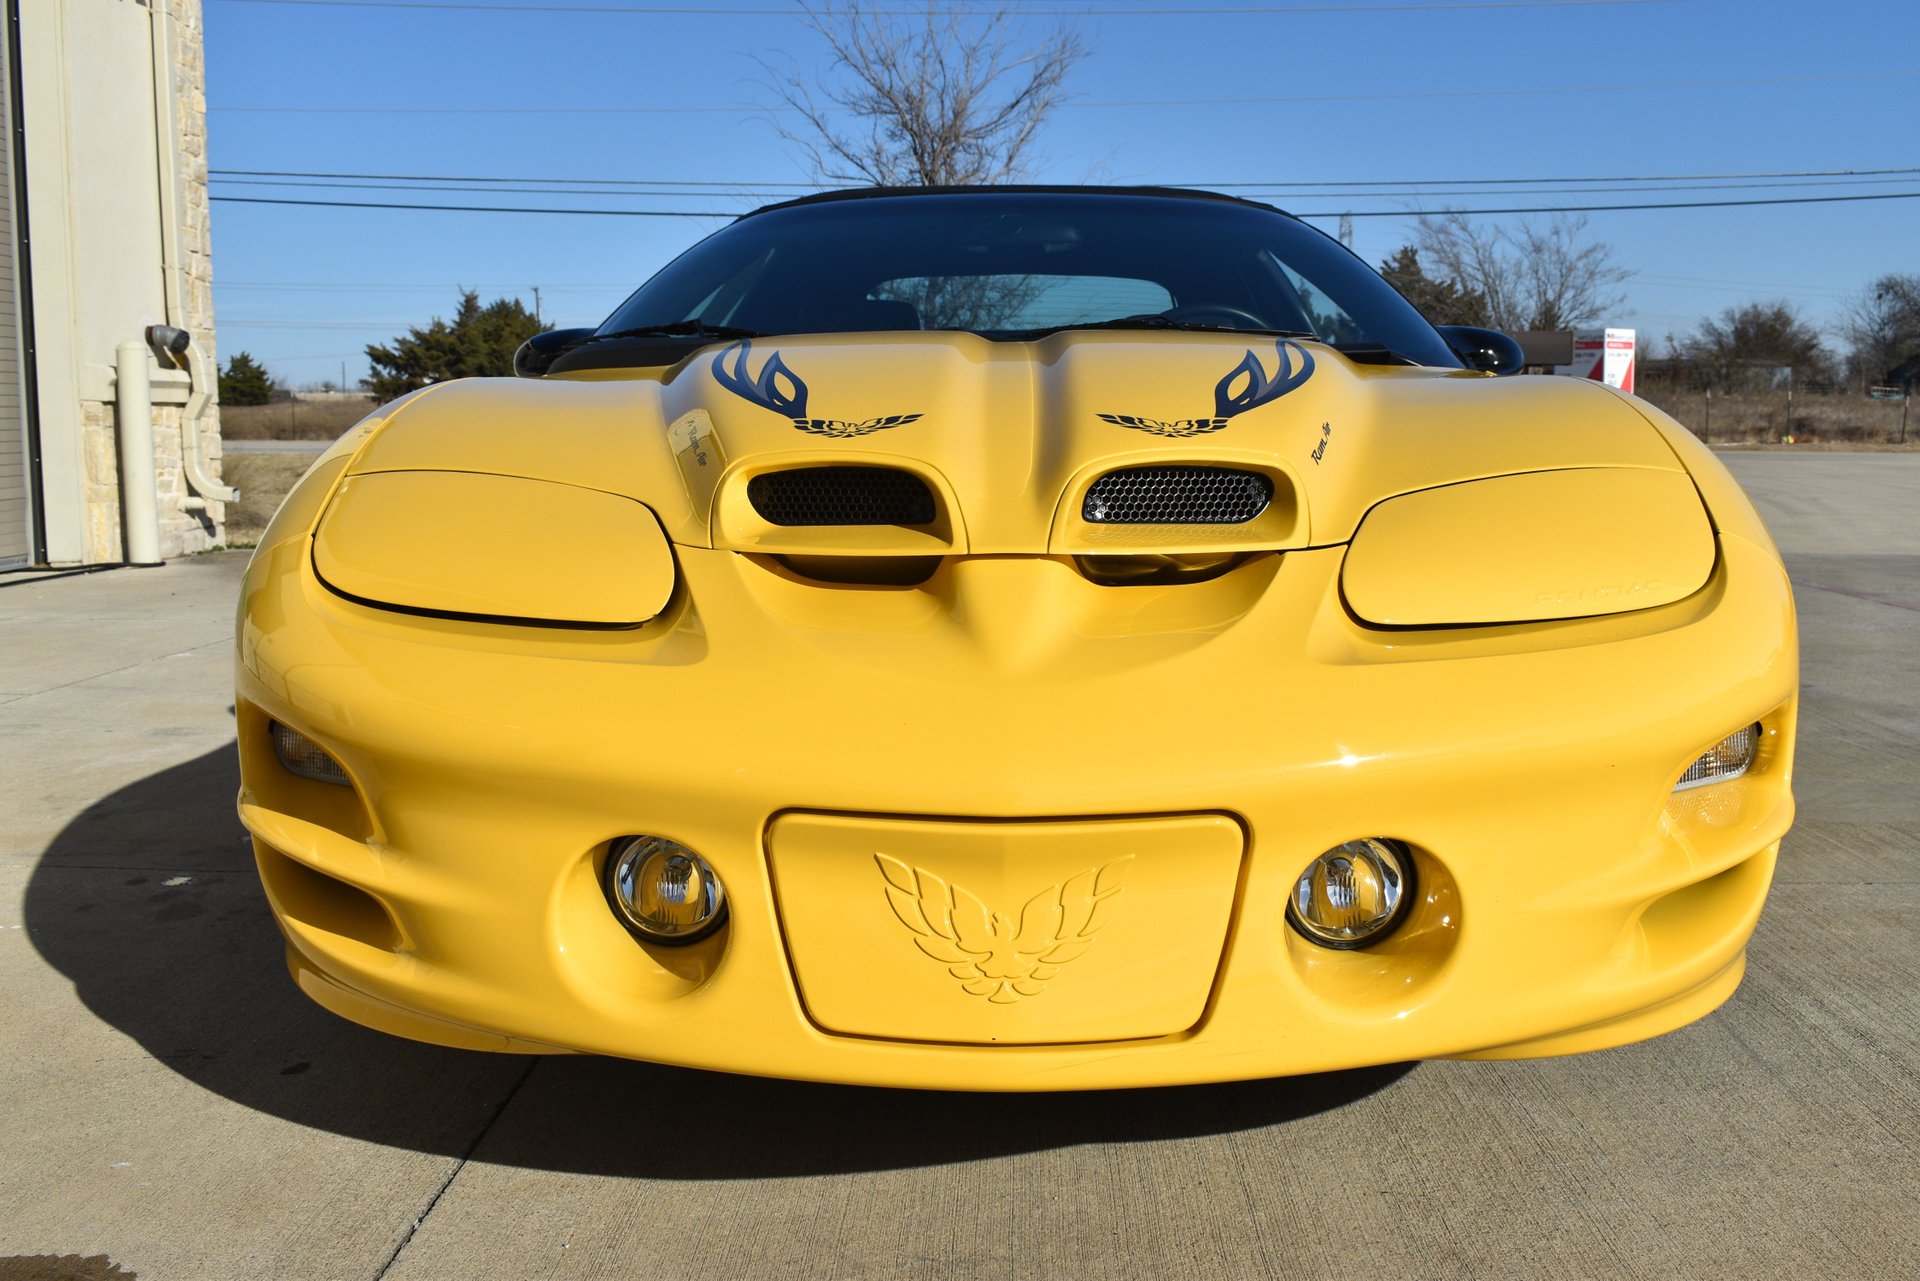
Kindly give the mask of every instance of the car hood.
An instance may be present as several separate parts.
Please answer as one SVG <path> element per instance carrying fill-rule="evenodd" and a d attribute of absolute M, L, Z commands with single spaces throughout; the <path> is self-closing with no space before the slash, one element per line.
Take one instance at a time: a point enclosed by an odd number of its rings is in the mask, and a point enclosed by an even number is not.
<path fill-rule="evenodd" d="M 1239 530 L 1135 530 L 1130 547 L 1174 551 L 1206 546 L 1316 547 L 1348 541 L 1369 508 L 1391 496 L 1487 476 L 1570 468 L 1610 467 L 1684 470 L 1659 433 L 1625 400 L 1597 385 L 1553 377 L 1495 378 L 1472 372 L 1359 363 L 1321 343 L 1237 334 L 1074 331 L 1031 342 L 992 342 L 969 334 L 821 335 L 721 344 L 701 350 L 657 380 L 629 373 L 538 380 L 470 379 L 441 385 L 392 406 L 357 431 L 351 472 L 438 470 L 527 477 L 618 494 L 649 505 L 672 540 L 686 546 L 863 553 L 939 550 L 1002 555 L 1078 551 L 1077 510 L 1089 484 L 1114 469 L 1164 465 L 1215 466 L 1264 474 L 1274 486 L 1273 518 Z M 745 492 L 755 475 L 832 464 L 899 468 L 921 477 L 939 500 L 940 522 L 929 532 L 870 530 L 835 541 L 833 531 L 772 530 L 754 517 Z"/>

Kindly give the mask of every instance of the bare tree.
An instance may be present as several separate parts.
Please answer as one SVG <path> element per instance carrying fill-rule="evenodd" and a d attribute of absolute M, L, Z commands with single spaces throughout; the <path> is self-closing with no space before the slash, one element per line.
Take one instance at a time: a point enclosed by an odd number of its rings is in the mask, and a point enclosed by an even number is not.
<path fill-rule="evenodd" d="M 1850 363 L 1856 377 L 1867 383 L 1890 383 L 1909 387 L 1920 382 L 1920 274 L 1890 274 L 1875 281 L 1868 292 L 1849 301 L 1840 326 L 1851 347 Z"/>
<path fill-rule="evenodd" d="M 1445 280 L 1484 298 L 1491 325 L 1507 331 L 1567 329 L 1598 321 L 1625 300 L 1618 288 L 1633 272 L 1616 264 L 1610 244 L 1585 238 L 1586 216 L 1558 216 L 1544 224 L 1525 218 L 1509 228 L 1474 223 L 1460 212 L 1420 216 L 1416 236 L 1417 249 Z"/>
<path fill-rule="evenodd" d="M 1045 120 L 1064 99 L 1064 78 L 1087 53 L 1078 32 L 1063 26 L 1033 45 L 1022 41 L 1012 6 L 973 10 L 930 0 L 919 15 L 869 8 L 859 0 L 802 3 L 802 20 L 825 40 L 833 56 L 828 74 L 820 84 L 791 65 L 778 67 L 762 59 L 772 89 L 799 126 L 774 119 L 781 136 L 803 149 L 816 173 L 829 180 L 888 186 L 992 184 L 1019 177 L 1026 171 L 1030 146 Z"/>
<path fill-rule="evenodd" d="M 1703 317 L 1694 333 L 1682 341 L 1681 349 L 1688 362 L 1698 368 L 1713 385 L 1730 390 L 1772 385 L 1776 370 L 1791 370 L 1793 385 L 1819 384 L 1832 378 L 1832 361 L 1816 330 L 1789 300 L 1755 301 L 1725 308 L 1719 317 Z"/>

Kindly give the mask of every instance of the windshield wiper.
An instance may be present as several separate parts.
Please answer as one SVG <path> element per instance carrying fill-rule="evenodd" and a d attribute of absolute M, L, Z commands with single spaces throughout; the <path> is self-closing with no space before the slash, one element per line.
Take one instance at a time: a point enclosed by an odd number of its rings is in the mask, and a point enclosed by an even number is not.
<path fill-rule="evenodd" d="M 1222 325 L 1193 321 L 1183 321 L 1156 314 L 1146 314 L 1101 321 L 1075 322 L 1023 330 L 1000 331 L 1003 337 L 1018 340 L 1028 340 L 1068 331 L 1097 330 L 1164 330 L 1211 333 L 1255 334 L 1278 337 L 1315 339 L 1319 336 L 1313 332 L 1274 328 Z"/>
<path fill-rule="evenodd" d="M 633 327 L 594 335 L 583 341 L 590 343 L 621 338 L 644 337 L 692 337 L 726 339 L 748 339 L 763 336 L 757 331 L 737 327 L 713 325 L 696 319 L 662 325 Z"/>

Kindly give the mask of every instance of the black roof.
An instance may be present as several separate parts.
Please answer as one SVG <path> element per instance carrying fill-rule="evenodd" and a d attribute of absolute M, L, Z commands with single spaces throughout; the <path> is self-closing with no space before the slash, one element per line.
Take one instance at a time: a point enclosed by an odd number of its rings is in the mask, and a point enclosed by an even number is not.
<path fill-rule="evenodd" d="M 1267 203 L 1201 189 L 1154 186 L 998 184 L 993 185 L 925 186 L 883 186 L 841 189 L 821 192 L 763 206 L 741 216 L 750 217 L 777 210 L 818 204 L 867 199 L 924 196 L 1022 194 L 1136 196 L 1173 198 L 1231 203 L 1286 214 L 1285 210 Z"/>

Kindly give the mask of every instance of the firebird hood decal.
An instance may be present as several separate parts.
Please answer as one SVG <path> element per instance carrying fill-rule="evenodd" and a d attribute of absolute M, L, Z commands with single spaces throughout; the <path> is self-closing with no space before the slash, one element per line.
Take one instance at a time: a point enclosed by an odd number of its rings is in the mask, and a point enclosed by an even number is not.
<path fill-rule="evenodd" d="M 918 413 L 894 414 L 856 421 L 813 418 L 807 415 L 808 387 L 787 365 L 777 349 L 769 354 L 757 379 L 749 374 L 750 339 L 723 349 L 712 361 L 712 373 L 721 386 L 747 401 L 789 417 L 793 427 L 806 433 L 837 439 L 854 438 L 914 422 L 922 416 Z M 734 358 L 731 370 L 727 366 L 728 357 Z"/>
<path fill-rule="evenodd" d="M 1165 421 L 1144 416 L 1097 413 L 1102 421 L 1168 438 L 1186 438 L 1222 430 L 1231 418 L 1268 403 L 1302 386 L 1314 373 L 1313 355 L 1299 344 L 1281 338 L 1276 344 L 1279 360 L 1277 372 L 1270 379 L 1254 350 L 1247 350 L 1244 359 L 1216 384 L 1214 416 Z"/>

